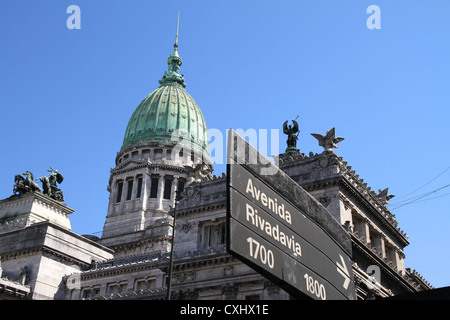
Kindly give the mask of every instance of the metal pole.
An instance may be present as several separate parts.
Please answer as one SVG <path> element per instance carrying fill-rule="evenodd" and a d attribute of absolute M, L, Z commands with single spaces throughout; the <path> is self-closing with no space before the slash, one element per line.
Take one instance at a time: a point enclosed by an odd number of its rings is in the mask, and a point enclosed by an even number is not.
<path fill-rule="evenodd" d="M 171 285 L 173 266 L 174 246 L 175 229 L 176 217 L 176 212 L 178 201 L 178 188 L 176 188 L 175 193 L 175 199 L 173 219 L 172 226 L 171 250 L 170 259 L 169 272 L 167 281 L 168 281 L 167 287 L 167 291 L 166 300 L 170 300 L 171 292 Z"/>

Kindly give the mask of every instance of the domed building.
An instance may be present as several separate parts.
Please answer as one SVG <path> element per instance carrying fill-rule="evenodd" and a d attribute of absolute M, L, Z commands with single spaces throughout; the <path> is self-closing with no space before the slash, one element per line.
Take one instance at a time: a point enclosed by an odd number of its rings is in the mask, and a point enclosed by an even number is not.
<path fill-rule="evenodd" d="M 173 52 L 167 60 L 168 68 L 159 82 L 159 86 L 142 100 L 130 117 L 121 147 L 115 158 L 115 167 L 111 169 L 108 187 L 110 193 L 107 214 L 102 233 L 99 237 L 91 235 L 82 236 L 71 232 L 69 217 L 74 211 L 61 202 L 37 190 L 32 190 L 0 200 L 0 299 L 133 300 L 160 300 L 164 299 L 201 300 L 283 300 L 309 298 L 305 296 L 293 297 L 286 291 L 226 251 L 227 183 L 225 173 L 218 177 L 211 174 L 213 169 L 209 154 L 207 126 L 200 108 L 186 90 L 184 75 L 179 73 L 182 61 L 178 53 L 178 30 Z M 305 155 L 295 147 L 278 156 L 279 168 L 303 190 L 309 202 L 320 208 L 322 214 L 319 218 L 305 211 L 312 221 L 321 220 L 322 225 L 331 225 L 344 234 L 352 262 L 354 293 L 347 299 L 368 299 L 383 298 L 428 290 L 433 287 L 415 271 L 405 267 L 404 248 L 410 243 L 386 205 L 392 196 L 387 194 L 388 189 L 375 193 L 333 149 L 343 138 L 334 138 L 334 129 L 324 137 L 334 143 L 323 143 L 321 135 L 314 134 L 324 148 L 322 153 Z"/>
<path fill-rule="evenodd" d="M 286 300 L 294 298 L 287 292 L 226 251 L 226 225 L 227 193 L 226 176 L 211 176 L 212 165 L 209 157 L 207 127 L 200 108 L 185 89 L 184 77 L 179 71 L 182 61 L 178 53 L 178 42 L 176 38 L 173 52 L 167 60 L 168 70 L 159 82 L 160 86 L 146 97 L 134 111 L 128 123 L 121 149 L 116 158 L 116 167 L 111 170 L 109 207 L 102 236 L 95 242 L 114 250 L 114 258 L 106 261 L 98 261 L 80 275 L 81 283 L 79 290 L 68 291 L 67 299 L 167 299 L 169 294 L 171 299 L 193 300 L 263 299 Z M 298 149 L 288 150 L 278 156 L 280 168 L 312 195 L 311 199 L 327 209 L 329 219 L 341 226 L 351 243 L 356 292 L 350 299 L 371 299 L 430 289 L 430 285 L 416 273 L 405 267 L 403 249 L 409 243 L 382 199 L 356 178 L 354 173 L 336 153 L 328 148 L 323 153 L 304 156 Z M 375 284 L 368 273 L 374 265 L 380 267 L 381 281 Z M 175 212 L 176 189 L 179 193 Z M 173 274 L 169 271 L 173 262 Z M 361 220 L 366 222 L 364 229 Z M 176 225 L 173 217 L 176 213 Z M 173 254 L 170 258 L 173 243 Z M 169 282 L 173 288 L 169 290 Z"/>
<path fill-rule="evenodd" d="M 115 247 L 116 251 L 121 251 L 116 245 L 123 247 L 138 240 L 159 235 L 154 226 L 167 225 L 170 219 L 168 212 L 173 208 L 177 190 L 179 195 L 189 183 L 203 179 L 213 171 L 209 153 L 208 136 L 206 122 L 198 105 L 185 89 L 184 75 L 178 73 L 183 62 L 178 53 L 178 35 L 174 45 L 174 50 L 167 60 L 168 68 L 159 82 L 160 86 L 143 99 L 131 116 L 126 129 L 122 146 L 116 157 L 116 167 L 112 169 L 109 185 L 110 196 L 109 207 L 101 242 L 106 245 Z M 163 251 L 167 250 L 167 243 L 163 242 L 157 247 Z M 142 231 L 142 235 L 135 232 Z"/>

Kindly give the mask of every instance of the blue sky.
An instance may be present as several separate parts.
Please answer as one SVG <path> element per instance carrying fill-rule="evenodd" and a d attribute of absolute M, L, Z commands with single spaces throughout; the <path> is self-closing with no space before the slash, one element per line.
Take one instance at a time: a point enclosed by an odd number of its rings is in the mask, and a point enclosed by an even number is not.
<path fill-rule="evenodd" d="M 2 149 L 0 160 L 0 199 L 12 195 L 14 175 L 29 170 L 37 176 L 45 175 L 51 165 L 65 176 L 61 186 L 68 206 L 76 210 L 71 219 L 73 231 L 82 234 L 101 232 L 105 219 L 109 195 L 106 189 L 116 154 L 120 149 L 128 119 L 145 96 L 154 90 L 167 67 L 166 61 L 172 50 L 175 36 L 177 13 L 181 10 L 179 48 L 188 91 L 200 106 L 209 127 L 225 132 L 227 128 L 281 129 L 283 122 L 299 117 L 300 131 L 298 147 L 306 154 L 323 150 L 309 133 L 322 133 L 335 126 L 337 135 L 345 138 L 336 150 L 374 190 L 387 188 L 397 197 L 391 200 L 391 209 L 411 243 L 406 249 L 406 266 L 416 270 L 435 287 L 450 286 L 449 226 L 450 158 L 448 127 L 450 92 L 450 41 L 449 1 L 285 1 L 149 1 L 97 0 L 45 1 L 3 0 L 0 6 L 0 138 Z M 81 11 L 81 30 L 67 29 L 67 6 L 77 4 Z M 381 29 L 368 30 L 366 22 L 370 15 L 366 11 L 371 4 L 380 7 Z M 286 136 L 280 132 L 280 151 L 284 151 Z M 223 165 L 217 165 L 218 174 L 225 170 Z"/>

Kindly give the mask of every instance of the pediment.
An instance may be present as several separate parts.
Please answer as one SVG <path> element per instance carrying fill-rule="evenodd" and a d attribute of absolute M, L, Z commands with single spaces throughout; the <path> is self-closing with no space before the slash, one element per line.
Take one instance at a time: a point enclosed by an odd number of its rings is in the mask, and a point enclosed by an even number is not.
<path fill-rule="evenodd" d="M 151 162 L 148 160 L 141 160 L 135 159 L 131 159 L 123 162 L 116 166 L 116 168 L 112 169 L 111 172 L 124 171 L 130 170 L 134 169 L 138 167 L 142 167 L 146 166 L 151 165 Z"/>

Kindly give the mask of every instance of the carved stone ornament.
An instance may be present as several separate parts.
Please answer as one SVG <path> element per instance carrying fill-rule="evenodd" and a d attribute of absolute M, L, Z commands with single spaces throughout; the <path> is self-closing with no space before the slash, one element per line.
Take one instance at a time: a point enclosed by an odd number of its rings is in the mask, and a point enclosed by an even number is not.
<path fill-rule="evenodd" d="M 383 190 L 379 189 L 379 192 L 377 196 L 378 200 L 384 204 L 389 204 L 390 199 L 391 199 L 396 196 L 392 195 L 388 195 L 388 188 L 386 188 Z"/>
<path fill-rule="evenodd" d="M 190 224 L 186 222 L 186 223 L 183 224 L 181 229 L 184 233 L 188 233 L 190 231 L 192 224 Z"/>
<path fill-rule="evenodd" d="M 324 195 L 319 198 L 319 202 L 325 207 L 326 207 L 330 204 L 331 200 L 332 199 L 328 196 Z"/>
<path fill-rule="evenodd" d="M 235 298 L 239 290 L 239 288 L 237 284 L 228 284 L 222 287 L 222 294 L 226 296 L 226 298 L 231 299 Z"/>
<path fill-rule="evenodd" d="M 233 266 L 228 266 L 224 268 L 224 276 L 227 276 L 228 277 L 233 275 Z"/>
<path fill-rule="evenodd" d="M 337 148 L 338 147 L 338 143 L 344 140 L 344 138 L 340 137 L 335 137 L 335 128 L 330 129 L 332 130 L 327 131 L 326 135 L 324 136 L 320 134 L 311 133 L 311 135 L 315 137 L 318 141 L 320 146 L 324 147 L 324 151 L 332 151 L 333 148 Z"/>

